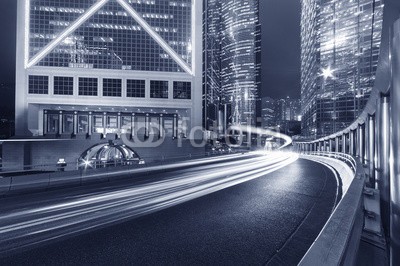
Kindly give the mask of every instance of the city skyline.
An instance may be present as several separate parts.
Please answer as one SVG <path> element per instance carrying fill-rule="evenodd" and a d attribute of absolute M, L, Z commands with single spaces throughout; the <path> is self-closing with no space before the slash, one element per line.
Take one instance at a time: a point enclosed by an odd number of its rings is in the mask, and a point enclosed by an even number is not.
<path fill-rule="evenodd" d="M 295 51 L 300 49 L 300 1 L 284 0 L 262 0 L 260 3 L 260 9 L 263 15 L 260 16 L 262 29 L 262 62 L 262 82 L 261 97 L 268 96 L 275 98 L 282 98 L 288 96 L 295 98 L 300 97 L 300 57 L 293 55 Z M 4 0 L 0 2 L 0 10 L 7 10 L 0 19 L 2 26 L 0 32 L 5 37 L 5 41 L 0 44 L 0 55 L 6 62 L 0 66 L 0 83 L 15 84 L 15 66 L 16 24 L 16 0 Z M 277 42 L 267 36 L 281 37 L 283 41 Z M 293 66 L 289 72 L 284 66 L 289 64 Z M 282 16 L 282 14 L 288 13 L 288 16 Z M 279 23 L 280 27 L 273 27 Z M 271 53 L 270 50 L 278 52 Z M 292 41 L 285 41 L 289 38 Z"/>
<path fill-rule="evenodd" d="M 198 265 L 400 265 L 400 0 L 83 0 L 3 0 L 0 5 L 3 9 L 0 54 L 4 58 L 0 73 L 0 259 L 2 265 Z"/>

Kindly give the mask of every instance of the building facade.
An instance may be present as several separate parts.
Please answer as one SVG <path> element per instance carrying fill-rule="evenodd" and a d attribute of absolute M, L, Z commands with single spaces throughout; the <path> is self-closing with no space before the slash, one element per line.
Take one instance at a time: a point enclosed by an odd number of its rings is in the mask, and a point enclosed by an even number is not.
<path fill-rule="evenodd" d="M 221 80 L 221 3 L 217 0 L 207 0 L 203 2 L 204 7 L 203 10 L 203 86 L 203 124 L 204 128 L 211 132 L 218 134 L 223 134 L 223 111 L 221 108 L 222 91 Z"/>
<path fill-rule="evenodd" d="M 276 101 L 273 99 L 269 97 L 265 97 L 261 99 L 261 104 L 262 108 L 261 113 L 262 122 L 261 123 L 261 128 L 266 129 L 277 126 L 276 125 Z"/>
<path fill-rule="evenodd" d="M 261 55 L 261 29 L 259 21 L 259 0 L 243 1 L 236 1 L 232 0 L 226 1 L 206 0 L 204 4 L 204 74 L 203 78 L 204 108 L 204 125 L 208 131 L 212 125 L 218 124 L 219 128 L 225 128 L 230 125 L 235 124 L 257 126 L 257 110 L 261 111 L 261 108 L 256 108 L 260 85 Z"/>
<path fill-rule="evenodd" d="M 163 127 L 170 136 L 188 135 L 191 127 L 201 126 L 202 108 L 202 41 L 202 17 L 197 15 L 202 8 L 202 1 L 192 0 L 169 1 L 165 0 L 152 1 L 122 0 L 80 0 L 74 1 L 52 0 L 18 0 L 16 95 L 16 134 L 21 136 L 66 135 L 119 134 L 129 132 L 133 134 L 150 134 L 152 128 Z"/>
<path fill-rule="evenodd" d="M 343 1 L 325 0 L 302 0 L 301 43 L 301 77 L 302 133 L 305 137 L 316 138 L 331 134 L 347 127 L 362 111 L 367 101 L 374 82 L 378 60 L 380 45 L 382 21 L 383 2 L 378 0 Z"/>

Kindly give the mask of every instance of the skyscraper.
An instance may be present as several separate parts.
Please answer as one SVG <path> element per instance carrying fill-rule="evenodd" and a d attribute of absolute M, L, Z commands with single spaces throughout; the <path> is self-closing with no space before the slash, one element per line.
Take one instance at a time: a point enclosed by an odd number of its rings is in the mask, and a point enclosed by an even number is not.
<path fill-rule="evenodd" d="M 315 138 L 331 134 L 347 127 L 362 111 L 367 101 L 374 82 L 378 60 L 381 35 L 383 2 L 378 0 L 338 1 L 329 0 L 302 0 L 301 42 L 301 76 L 302 134 L 307 137 Z"/>
<path fill-rule="evenodd" d="M 275 127 L 277 125 L 276 122 L 276 101 L 273 99 L 269 97 L 265 97 L 261 99 L 262 103 L 261 102 L 262 108 L 261 114 L 262 120 L 262 128 L 267 129 L 271 127 Z"/>
<path fill-rule="evenodd" d="M 217 0 L 204 0 L 203 17 L 203 96 L 203 125 L 205 129 L 215 132 L 222 133 L 222 125 L 223 116 L 221 106 L 222 91 L 221 82 L 221 3 Z M 220 127 L 220 129 L 214 128 L 215 126 Z"/>
<path fill-rule="evenodd" d="M 243 1 L 232 0 L 223 2 L 214 0 L 206 0 L 204 11 L 204 78 L 203 83 L 204 87 L 205 111 L 205 126 L 208 130 L 212 120 L 219 116 L 219 124 L 226 126 L 230 124 L 256 125 L 256 101 L 260 84 L 261 55 L 261 30 L 259 22 L 259 0 Z"/>
<path fill-rule="evenodd" d="M 54 0 L 18 0 L 18 22 L 16 100 L 16 135 L 65 135 L 120 134 L 127 130 L 135 134 L 139 130 L 136 125 L 142 122 L 147 126 L 153 124 L 165 127 L 167 133 L 175 136 L 179 134 L 187 135 L 190 126 L 201 126 L 201 96 L 202 16 L 196 16 L 198 10 L 202 10 L 202 1 L 188 0 L 173 1 L 165 0 L 150 1 L 127 0 L 78 0 L 74 1 Z"/>

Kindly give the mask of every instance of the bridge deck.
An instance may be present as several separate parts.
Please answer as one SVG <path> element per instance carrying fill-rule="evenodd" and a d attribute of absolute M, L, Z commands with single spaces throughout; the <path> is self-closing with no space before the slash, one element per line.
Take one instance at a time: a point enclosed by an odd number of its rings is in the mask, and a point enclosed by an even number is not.
<path fill-rule="evenodd" d="M 270 174 L 202 197 L 167 209 L 125 222 L 71 237 L 63 238 L 55 242 L 39 245 L 27 250 L 20 251 L 1 259 L 3 265 L 25 265 L 91 264 L 100 265 L 109 264 L 172 264 L 176 265 L 185 264 L 262 264 L 268 262 L 272 264 L 291 264 L 299 262 L 322 228 L 334 207 L 336 198 L 336 180 L 332 172 L 324 166 L 310 161 L 300 159 L 290 165 Z M 80 192 L 70 190 L 61 190 L 38 194 L 30 197 L 24 196 L 0 200 L 0 206 L 4 206 L 3 201 L 13 200 L 25 206 L 31 201 L 36 207 L 53 200 L 65 199 L 72 195 L 84 194 L 85 187 L 79 187 Z"/>

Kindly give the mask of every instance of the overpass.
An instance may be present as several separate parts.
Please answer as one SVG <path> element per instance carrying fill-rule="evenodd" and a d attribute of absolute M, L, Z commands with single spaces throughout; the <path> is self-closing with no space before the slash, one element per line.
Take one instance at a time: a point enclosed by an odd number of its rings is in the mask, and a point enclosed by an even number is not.
<path fill-rule="evenodd" d="M 310 154 L 335 156 L 339 153 L 347 154 L 356 158 L 366 168 L 366 188 L 365 193 L 371 193 L 379 196 L 379 213 L 367 212 L 367 216 L 378 218 L 380 211 L 383 230 L 383 234 L 387 240 L 390 260 L 390 265 L 400 265 L 400 130 L 400 0 L 385 0 L 382 38 L 380 56 L 375 83 L 369 100 L 364 110 L 358 118 L 346 129 L 320 139 L 296 141 L 294 145 L 298 152 Z M 368 221 L 364 221 L 364 230 L 368 225 Z"/>

